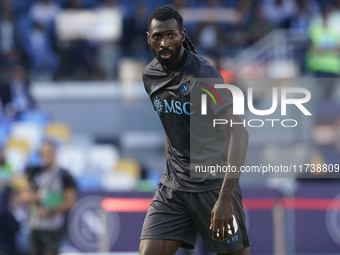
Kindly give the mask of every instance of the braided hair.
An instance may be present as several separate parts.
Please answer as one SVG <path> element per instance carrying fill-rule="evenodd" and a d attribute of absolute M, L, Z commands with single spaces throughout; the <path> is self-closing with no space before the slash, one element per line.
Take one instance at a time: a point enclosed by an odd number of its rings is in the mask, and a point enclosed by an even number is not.
<path fill-rule="evenodd" d="M 169 6 L 165 6 L 163 7 L 156 7 L 156 9 L 150 15 L 148 19 L 148 29 L 151 30 L 151 23 L 153 19 L 155 19 L 159 21 L 164 21 L 172 19 L 175 19 L 181 32 L 183 29 L 183 17 L 179 14 L 180 13 Z M 186 35 L 183 43 L 183 47 L 197 55 L 197 52 L 193 44 L 189 39 L 187 35 Z"/>
<path fill-rule="evenodd" d="M 193 44 L 189 39 L 187 35 L 185 37 L 185 41 L 183 43 L 184 48 L 192 52 L 197 55 L 198 55 L 198 54 Z"/>

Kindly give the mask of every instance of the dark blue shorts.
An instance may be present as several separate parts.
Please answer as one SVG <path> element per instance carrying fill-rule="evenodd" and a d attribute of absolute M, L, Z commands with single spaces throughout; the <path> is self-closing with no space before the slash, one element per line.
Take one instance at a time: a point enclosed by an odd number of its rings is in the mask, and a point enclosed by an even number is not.
<path fill-rule="evenodd" d="M 242 203 L 242 193 L 238 184 L 234 194 L 233 204 L 234 214 L 234 226 L 236 233 L 228 236 L 227 240 L 221 241 L 212 239 L 212 232 L 209 228 L 211 219 L 211 212 L 219 194 L 219 189 L 203 192 L 192 193 L 179 191 L 169 188 L 160 183 L 156 193 L 153 198 L 149 209 L 146 216 L 141 235 L 141 239 L 153 239 L 176 240 L 181 241 L 183 248 L 193 249 L 196 241 L 197 233 L 201 235 L 207 247 L 211 252 L 220 253 L 228 253 L 235 252 L 244 248 L 249 247 L 249 241 L 247 233 L 245 215 Z"/>

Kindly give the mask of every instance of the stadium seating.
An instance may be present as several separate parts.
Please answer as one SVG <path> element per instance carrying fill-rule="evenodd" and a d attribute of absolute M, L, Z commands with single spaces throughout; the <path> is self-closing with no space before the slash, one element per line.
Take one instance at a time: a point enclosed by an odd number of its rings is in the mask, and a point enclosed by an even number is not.
<path fill-rule="evenodd" d="M 29 146 L 29 149 L 33 149 L 36 148 L 41 141 L 43 136 L 43 132 L 42 127 L 32 122 L 26 122 L 20 121 L 18 122 L 14 122 L 11 128 L 10 135 L 14 138 L 23 140 L 27 142 Z"/>
<path fill-rule="evenodd" d="M 135 179 L 135 180 L 139 180 L 141 176 L 141 168 L 139 162 L 134 159 L 130 158 L 123 158 L 119 160 L 115 168 L 115 172 L 120 173 L 127 173 L 131 175 L 131 177 Z"/>
<path fill-rule="evenodd" d="M 65 144 L 69 143 L 71 136 L 71 132 L 70 128 L 67 124 L 63 123 L 54 122 L 47 124 L 47 125 L 45 129 L 45 134 L 47 137 L 55 139 L 59 141 L 60 143 Z"/>
<path fill-rule="evenodd" d="M 85 158 L 86 156 L 83 148 L 79 146 L 69 145 L 63 145 L 58 148 L 57 161 L 58 164 L 68 170 L 77 178 L 82 175 L 83 172 L 85 168 Z"/>
<path fill-rule="evenodd" d="M 100 145 L 94 145 L 89 148 L 88 155 L 89 162 L 88 163 L 90 169 L 98 173 L 108 173 L 113 172 L 116 166 L 120 156 L 119 157 L 119 152 L 117 148 L 112 145 L 106 144 Z"/>

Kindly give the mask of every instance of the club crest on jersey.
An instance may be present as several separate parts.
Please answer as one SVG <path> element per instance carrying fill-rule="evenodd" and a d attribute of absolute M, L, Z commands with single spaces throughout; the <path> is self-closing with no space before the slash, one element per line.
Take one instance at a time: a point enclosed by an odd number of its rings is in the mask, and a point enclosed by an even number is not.
<path fill-rule="evenodd" d="M 156 96 L 153 102 L 155 109 L 158 113 L 160 115 L 163 109 L 163 106 L 161 102 L 157 97 L 158 96 Z"/>
<path fill-rule="evenodd" d="M 184 84 L 183 82 L 180 86 L 180 90 L 183 95 L 188 95 L 190 91 L 190 87 L 189 83 L 185 82 Z"/>

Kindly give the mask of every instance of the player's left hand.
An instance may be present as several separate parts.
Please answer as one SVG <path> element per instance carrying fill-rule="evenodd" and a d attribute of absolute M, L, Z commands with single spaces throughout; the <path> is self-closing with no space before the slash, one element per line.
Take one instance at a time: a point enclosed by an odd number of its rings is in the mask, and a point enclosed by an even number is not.
<path fill-rule="evenodd" d="M 216 202 L 211 213 L 211 221 L 210 230 L 212 230 L 212 236 L 213 240 L 216 240 L 218 236 L 220 241 L 222 241 L 226 239 L 228 235 L 228 225 L 229 225 L 233 235 L 235 232 L 233 224 L 233 210 L 232 199 L 233 198 L 224 200 L 219 198 Z"/>

